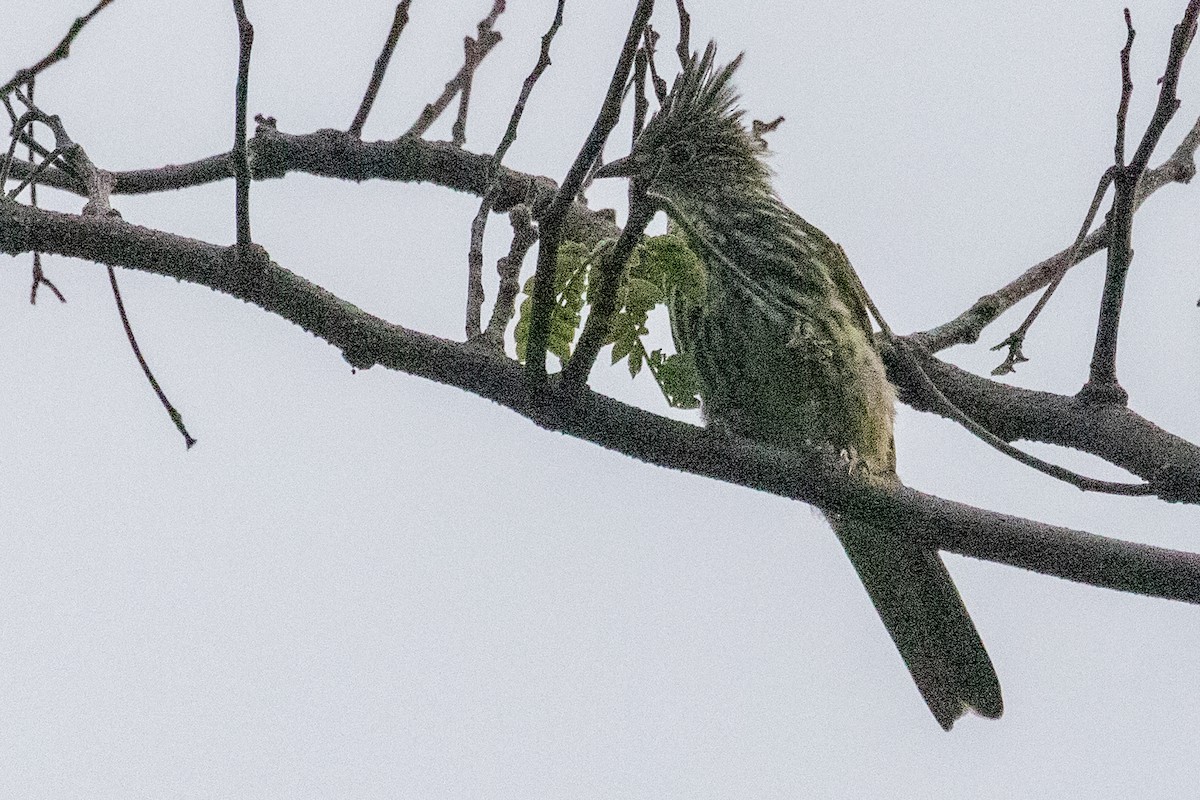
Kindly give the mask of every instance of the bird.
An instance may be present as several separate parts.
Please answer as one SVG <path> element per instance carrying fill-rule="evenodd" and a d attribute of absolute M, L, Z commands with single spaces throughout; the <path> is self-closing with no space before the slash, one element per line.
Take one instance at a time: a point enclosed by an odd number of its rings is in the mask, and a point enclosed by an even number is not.
<path fill-rule="evenodd" d="M 772 186 L 766 146 L 757 130 L 747 131 L 732 78 L 743 56 L 718 67 L 714 42 L 702 54 L 691 55 L 658 109 L 638 135 L 629 155 L 598 167 L 595 177 L 629 177 L 668 218 L 704 263 L 706 284 L 701 300 L 688 302 L 677 293 L 668 305 L 676 348 L 694 358 L 705 425 L 781 449 L 818 448 L 837 455 L 844 464 L 879 481 L 898 482 L 893 434 L 895 392 L 877 350 L 860 283 L 842 248 L 784 204 Z M 825 512 L 933 717 L 947 732 L 965 712 L 998 719 L 1004 708 L 999 682 L 988 653 L 937 550 L 918 544 L 918 538 L 874 527 L 870 518 Z"/>

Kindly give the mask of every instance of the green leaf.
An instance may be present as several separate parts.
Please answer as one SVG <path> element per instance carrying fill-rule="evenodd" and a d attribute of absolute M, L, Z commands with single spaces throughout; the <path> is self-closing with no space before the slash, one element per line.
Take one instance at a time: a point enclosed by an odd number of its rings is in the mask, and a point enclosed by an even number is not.
<path fill-rule="evenodd" d="M 629 355 L 633 348 L 636 338 L 625 336 L 621 336 L 614 341 L 612 350 L 611 363 L 615 365 L 622 359 Z"/>
<path fill-rule="evenodd" d="M 692 409 L 699 407 L 699 377 L 693 360 L 690 355 L 673 354 L 660 362 L 655 375 L 661 390 L 670 405 L 675 408 Z"/>
<path fill-rule="evenodd" d="M 653 263 L 655 267 L 664 277 L 667 290 L 677 290 L 687 299 L 693 302 L 703 302 L 706 292 L 706 273 L 703 263 L 690 248 L 682 237 L 671 233 L 645 240 L 644 247 L 647 261 Z"/>
<path fill-rule="evenodd" d="M 645 279 L 633 277 L 628 280 L 625 305 L 630 311 L 648 312 L 660 303 L 664 302 L 665 298 L 663 291 L 659 286 Z"/>
<path fill-rule="evenodd" d="M 643 366 L 645 355 L 645 351 L 639 339 L 634 339 L 634 346 L 631 350 L 628 356 L 628 366 L 631 378 L 636 378 Z"/>

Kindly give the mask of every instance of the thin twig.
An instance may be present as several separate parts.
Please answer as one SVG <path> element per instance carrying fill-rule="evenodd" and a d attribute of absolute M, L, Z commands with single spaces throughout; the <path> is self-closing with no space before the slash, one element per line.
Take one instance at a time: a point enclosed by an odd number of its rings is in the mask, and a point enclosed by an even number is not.
<path fill-rule="evenodd" d="M 483 241 L 487 220 L 499 191 L 499 178 L 502 161 L 508 150 L 516 140 L 519 124 L 532 91 L 540 77 L 551 63 L 550 46 L 562 23 L 562 17 L 565 0 L 558 0 L 555 16 L 549 28 L 542 38 L 538 60 L 523 84 L 504 135 L 493 156 L 491 166 L 491 184 L 484 196 L 471 227 L 471 241 L 468 260 L 468 290 L 466 320 L 466 337 L 470 339 L 480 335 L 482 309 L 485 299 L 482 281 Z"/>
<path fill-rule="evenodd" d="M 114 0 L 100 0 L 94 8 L 83 16 L 76 18 L 62 39 L 51 52 L 31 67 L 19 69 L 9 81 L 0 87 L 0 95 L 6 95 L 19 85 L 27 83 L 34 79 L 39 73 L 55 63 L 68 57 L 71 46 L 75 38 L 83 28 L 97 13 Z"/>
<path fill-rule="evenodd" d="M 668 92 L 667 82 L 658 73 L 655 62 L 656 46 L 660 35 L 653 29 L 651 25 L 647 24 L 644 36 L 644 42 L 642 50 L 645 56 L 657 100 L 661 105 Z"/>
<path fill-rule="evenodd" d="M 648 55 L 644 46 L 637 51 L 635 61 L 633 82 L 634 104 L 634 112 L 631 133 L 631 144 L 635 145 L 644 125 L 648 112 L 649 103 L 646 94 L 647 65 Z"/>
<path fill-rule="evenodd" d="M 135 336 L 130 325 L 120 292 L 113 267 L 108 265 L 107 270 L 113 295 L 118 309 L 120 318 L 132 350 L 146 377 L 173 422 L 185 440 L 185 446 L 188 450 L 198 441 L 192 437 L 185 427 L 181 414 L 175 409 L 161 388 L 141 352 Z"/>
<path fill-rule="evenodd" d="M 485 194 L 470 227 L 471 234 L 468 256 L 468 282 L 466 308 L 465 334 L 468 340 L 481 335 L 481 325 L 482 309 L 485 299 L 482 276 L 483 270 L 483 242 L 487 220 L 499 189 L 494 183 L 492 188 Z"/>
<path fill-rule="evenodd" d="M 88 199 L 82 211 L 81 217 L 119 220 L 121 215 L 111 205 L 110 197 L 113 180 L 111 173 L 96 167 L 82 146 L 72 141 L 59 117 L 55 115 L 46 115 L 35 109 L 30 110 L 53 131 L 56 141 L 56 150 L 61 150 L 64 157 L 82 177 Z M 130 345 L 150 384 L 174 423 L 184 437 L 186 446 L 190 448 L 195 442 L 184 426 L 180 414 L 169 401 L 154 376 L 141 352 L 127 315 L 112 264 L 107 264 L 108 275 L 120 317 Z"/>
<path fill-rule="evenodd" d="M 66 298 L 51 280 L 46 277 L 43 271 L 41 263 L 41 253 L 36 251 L 33 253 L 32 274 L 32 282 L 30 296 L 30 304 L 35 306 L 37 297 L 39 286 L 43 285 L 47 286 L 62 303 L 67 303 Z"/>
<path fill-rule="evenodd" d="M 454 97 L 461 92 L 469 92 L 469 87 L 475 71 L 492 48 L 502 40 L 501 34 L 491 28 L 505 6 L 505 0 L 494 0 L 494 4 L 488 16 L 477 25 L 478 38 L 464 37 L 464 63 L 457 74 L 445 85 L 442 95 L 433 103 L 426 105 L 421 114 L 407 132 L 406 136 L 421 137 L 444 111 Z M 465 139 L 466 102 L 460 104 L 459 117 L 455 123 L 454 142 L 460 146 Z"/>
<path fill-rule="evenodd" d="M 397 6 L 389 33 L 382 50 L 376 60 L 371 78 L 359 108 L 348 132 L 356 138 L 361 138 L 363 128 L 380 88 L 398 40 L 409 19 L 409 9 L 412 0 L 400 0 Z"/>
<path fill-rule="evenodd" d="M 1126 403 L 1128 395 L 1118 382 L 1116 368 L 1118 334 L 1125 285 L 1132 258 L 1132 231 L 1138 184 L 1153 151 L 1180 103 L 1176 93 L 1182 63 L 1196 30 L 1197 18 L 1200 13 L 1200 0 L 1190 0 L 1181 21 L 1174 29 L 1156 108 L 1132 160 L 1128 165 L 1117 161 L 1114 179 L 1115 195 L 1108 219 L 1110 229 L 1105 281 L 1088 381 L 1081 390 L 1080 396 L 1095 402 Z M 1124 148 L 1118 144 L 1116 152 L 1119 156 Z"/>
<path fill-rule="evenodd" d="M 684 4 L 684 0 L 676 0 L 676 4 L 679 20 L 679 39 L 676 50 L 681 66 L 686 67 L 690 59 L 691 54 L 690 47 L 690 16 L 687 11 Z"/>
<path fill-rule="evenodd" d="M 235 108 L 235 136 L 232 156 L 236 187 L 235 215 L 236 219 L 236 240 L 239 252 L 245 252 L 252 242 L 250 226 L 250 185 L 251 179 L 248 148 L 246 143 L 247 127 L 247 101 L 250 59 L 254 33 L 253 28 L 246 14 L 243 0 L 233 0 L 239 35 L 239 56 Z"/>
<path fill-rule="evenodd" d="M 565 0 L 558 0 L 555 15 L 550 26 L 542 37 L 538 60 L 523 84 L 505 132 L 494 156 L 494 164 L 499 165 L 516 138 L 519 124 L 532 91 L 544 71 L 551 65 L 550 46 L 562 23 Z"/>
<path fill-rule="evenodd" d="M 936 401 L 936 411 L 957 422 L 985 443 L 1013 459 L 1040 472 L 1075 486 L 1082 490 L 1124 496 L 1147 496 L 1155 494 L 1154 487 L 1149 482 L 1134 484 L 1105 481 L 1088 477 L 1041 459 L 1017 448 L 998 437 L 960 409 L 941 392 L 908 349 L 912 344 L 896 337 L 873 302 L 852 267 L 849 272 L 864 303 L 881 329 L 885 340 L 899 355 L 905 368 L 916 378 L 919 387 Z"/>
<path fill-rule="evenodd" d="M 509 211 L 509 220 L 514 233 L 508 254 L 499 259 L 496 266 L 499 277 L 499 286 L 491 317 L 483 334 L 483 340 L 499 352 L 503 352 L 504 332 L 515 313 L 515 301 L 520 289 L 519 276 L 524 259 L 538 237 L 537 229 L 532 225 L 532 214 L 528 205 L 518 204 Z"/>
<path fill-rule="evenodd" d="M 561 241 L 564 220 L 584 179 L 601 152 L 604 143 L 619 118 L 620 104 L 642 33 L 653 9 L 653 0 L 639 0 L 604 100 L 593 127 L 554 198 L 540 220 L 540 243 L 534 283 L 526 363 L 527 374 L 535 386 L 544 383 L 547 374 L 545 360 L 549 336 L 550 318 L 554 301 L 554 280 L 558 247 Z"/>
<path fill-rule="evenodd" d="M 916 377 L 919 387 L 936 401 L 936 411 L 956 421 L 985 443 L 1017 461 L 1038 471 L 1087 491 L 1127 496 L 1147 496 L 1155 493 L 1151 483 L 1131 484 L 1105 481 L 1091 478 L 1051 463 L 1020 450 L 996 436 L 960 409 L 941 392 L 908 349 L 913 345 L 896 336 L 871 298 L 856 271 L 850 266 L 848 272 L 858 295 L 880 328 L 885 340 L 899 355 L 906 369 Z M 850 264 L 846 254 L 838 245 L 845 263 Z"/>
<path fill-rule="evenodd" d="M 1126 135 L 1127 113 L 1132 94 L 1133 87 L 1130 64 L 1132 47 L 1136 34 L 1135 30 L 1132 25 L 1131 14 L 1129 8 L 1124 8 L 1124 20 L 1127 27 L 1127 40 L 1119 55 L 1122 84 L 1116 122 L 1116 136 L 1114 148 L 1114 163 L 1118 169 L 1126 164 L 1124 152 Z"/>
<path fill-rule="evenodd" d="M 53 282 L 45 276 L 42 264 L 40 251 L 35 251 L 32 258 L 31 275 L 30 304 L 35 305 L 39 288 L 43 285 L 48 287 L 61 303 L 66 303 L 66 298 Z M 35 181 L 30 186 L 30 206 L 38 207 L 37 185 Z M 31 107 L 34 102 L 36 80 L 31 78 L 28 84 L 28 100 Z M 35 156 L 35 148 L 31 145 L 28 149 L 28 157 L 32 163 Z M 5 103 L 10 111 L 10 116 L 16 116 L 5 97 Z M 32 121 L 30 125 L 32 137 Z M 0 188 L 4 182 L 0 180 Z"/>
<path fill-rule="evenodd" d="M 1007 347 L 1008 353 L 1004 361 L 991 371 L 992 375 L 1002 375 L 1012 373 L 1015 369 L 1016 364 L 1028 361 L 1022 351 L 1027 333 L 1071 267 L 1079 261 L 1081 249 L 1094 220 L 1104 196 L 1115 175 L 1115 167 L 1110 167 L 1100 179 L 1092 201 L 1076 240 L 1061 263 L 1060 269 L 1050 282 L 1045 291 L 1020 326 L 1003 341 L 991 348 L 994 351 Z"/>
<path fill-rule="evenodd" d="M 61 150 L 56 149 L 49 152 L 46 158 L 37 164 L 14 189 L 10 190 L 5 196 L 9 199 L 14 199 L 19 196 L 22 190 L 27 186 L 33 187 L 36 183 L 38 177 L 54 163 L 62 154 Z"/>

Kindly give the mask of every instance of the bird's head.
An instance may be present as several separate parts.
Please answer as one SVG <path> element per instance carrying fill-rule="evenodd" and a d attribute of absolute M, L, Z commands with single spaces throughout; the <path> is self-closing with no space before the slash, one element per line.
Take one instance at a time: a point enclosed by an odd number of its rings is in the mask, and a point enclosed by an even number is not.
<path fill-rule="evenodd" d="M 700 202 L 717 202 L 731 191 L 765 184 L 770 172 L 761 160 L 766 147 L 744 127 L 731 78 L 742 56 L 721 67 L 714 66 L 715 46 L 711 41 L 702 56 L 694 55 L 680 74 L 657 112 L 646 124 L 629 156 L 604 165 L 595 173 L 596 177 L 626 176 L 640 179 L 649 191 L 659 193 L 684 206 Z"/>

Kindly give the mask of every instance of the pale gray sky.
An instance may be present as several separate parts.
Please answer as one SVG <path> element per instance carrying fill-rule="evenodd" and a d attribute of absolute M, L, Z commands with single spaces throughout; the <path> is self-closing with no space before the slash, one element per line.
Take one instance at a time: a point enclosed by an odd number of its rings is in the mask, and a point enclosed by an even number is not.
<path fill-rule="evenodd" d="M 827 525 L 809 507 L 643 464 L 537 427 L 485 400 L 378 368 L 354 376 L 337 351 L 281 320 L 210 290 L 133 272 L 119 275 L 142 348 L 200 444 L 187 453 L 131 358 L 100 266 L 48 257 L 45 269 L 71 301 L 27 303 L 29 259 L 1 257 L 0 512 L 0 795 L 8 797 L 455 797 L 488 798 L 1080 797 L 1181 796 L 1200 780 L 1200 627 L 1195 607 L 1098 590 L 960 557 L 946 557 L 1001 675 L 1007 708 L 1001 722 L 965 719 L 948 735 L 934 724 Z M 771 138 L 780 194 L 844 245 L 891 324 L 903 333 L 941 322 L 1071 240 L 1111 151 L 1124 30 L 1120 2 L 1026 3 L 890 2 L 691 2 L 694 45 L 716 37 L 725 57 L 747 51 L 739 82 L 752 116 L 788 120 Z M 38 98 L 105 169 L 152 167 L 211 155 L 230 146 L 236 39 L 230 3 L 118 0 L 38 83 Z M 469 220 L 479 201 L 428 185 L 349 184 L 298 175 L 253 186 L 254 234 L 278 262 L 382 317 L 447 337 L 461 335 Z M 1199 186 L 1163 189 L 1139 213 L 1119 368 L 1133 407 L 1173 432 L 1197 441 Z M 392 0 L 247 2 L 256 29 L 251 106 L 294 134 L 349 125 L 395 6 Z M 1145 542 L 1196 550 L 1200 510 L 1086 495 L 1008 462 L 950 423 L 903 409 L 897 434 L 902 477 L 913 486 L 972 504 Z M 634 3 L 568 1 L 565 23 L 508 164 L 561 178 L 592 121 Z M 417 1 L 365 137 L 399 136 L 460 64 L 462 40 L 491 3 Z M 1029 341 L 1015 384 L 1073 393 L 1085 377 L 1103 263 L 1098 258 L 1071 273 Z M 478 74 L 467 147 L 491 152 L 553 12 L 553 1 L 513 2 L 498 26 L 506 37 Z M 224 244 L 233 240 L 232 183 L 114 202 L 128 221 Z M 41 57 L 91 0 L 4 0 L 0 79 Z M 1180 2 L 1135 2 L 1133 137 L 1147 119 Z M 657 389 L 621 369 L 596 371 L 595 387 L 665 414 Z M 1171 150 L 1200 110 L 1200 54 L 1193 54 L 1179 90 L 1184 104 L 1155 161 Z M 1016 325 L 1025 305 L 951 358 L 982 373 L 998 361 L 987 349 Z M 657 15 L 667 67 L 675 33 L 672 2 Z M 592 204 L 621 206 L 623 187 L 616 182 L 591 191 Z M 491 256 L 506 248 L 507 222 L 492 219 Z M 1073 454 L 1054 456 L 1105 476 L 1115 471 Z M 78 211 L 81 201 L 44 192 L 46 205 Z M 448 139 L 449 118 L 430 133 Z"/>

